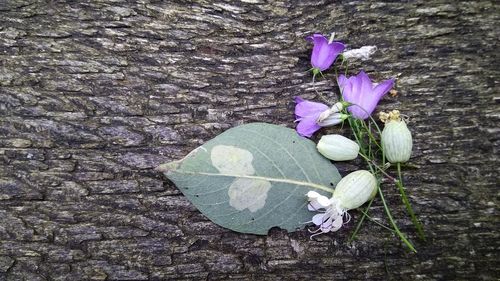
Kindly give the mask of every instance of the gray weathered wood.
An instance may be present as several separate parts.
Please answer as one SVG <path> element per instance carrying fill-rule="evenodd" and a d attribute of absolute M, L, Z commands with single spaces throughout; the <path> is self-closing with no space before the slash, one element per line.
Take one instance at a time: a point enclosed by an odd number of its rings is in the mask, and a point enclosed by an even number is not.
<path fill-rule="evenodd" d="M 357 280 L 403 279 L 408 280 L 494 280 L 499 278 L 498 147 L 499 138 L 498 69 L 499 11 L 496 1 L 407 1 L 403 2 L 321 1 L 208 0 L 182 1 L 72 1 L 0 0 L 0 280 L 117 280 L 180 279 Z M 156 165 L 181 157 L 200 144 L 234 125 L 260 120 L 293 127 L 293 95 L 319 100 L 307 71 L 311 46 L 302 39 L 313 32 L 335 33 L 352 48 L 375 44 L 379 49 L 372 60 L 351 65 L 352 71 L 363 68 L 377 80 L 396 76 L 398 96 L 385 98 L 380 107 L 387 109 L 398 108 L 410 116 L 415 145 L 412 161 L 419 168 L 406 170 L 406 182 L 411 201 L 423 221 L 429 238 L 427 243 L 419 242 L 403 209 L 396 189 L 387 183 L 384 188 L 400 225 L 415 243 L 419 253 L 411 254 L 389 233 L 371 222 L 366 224 L 355 243 L 346 243 L 355 224 L 351 223 L 340 232 L 309 241 L 307 230 L 290 234 L 274 229 L 269 236 L 242 235 L 220 228 L 206 219 L 161 175 L 153 170 Z M 330 98 L 335 97 L 332 72 L 315 84 L 318 91 Z M 386 223 L 380 202 L 375 201 L 372 215 Z M 342 174 L 355 169 L 360 162 L 340 165 Z"/>

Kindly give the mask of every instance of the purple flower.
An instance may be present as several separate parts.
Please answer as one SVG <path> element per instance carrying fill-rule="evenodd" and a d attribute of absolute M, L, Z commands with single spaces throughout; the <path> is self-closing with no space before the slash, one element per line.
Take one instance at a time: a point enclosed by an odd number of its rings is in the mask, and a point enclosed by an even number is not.
<path fill-rule="evenodd" d="M 316 72 L 325 70 L 329 68 L 333 63 L 339 54 L 343 51 L 345 47 L 343 43 L 339 42 L 329 42 L 323 35 L 319 34 L 315 34 L 307 37 L 306 40 L 313 42 L 314 45 L 311 58 L 311 63 Z"/>
<path fill-rule="evenodd" d="M 347 118 L 347 115 L 338 113 L 342 108 L 340 104 L 335 104 L 331 109 L 326 105 L 322 103 L 308 101 L 296 96 L 295 99 L 296 104 L 295 111 L 296 121 L 299 122 L 296 129 L 299 135 L 309 137 L 322 127 L 338 124 Z"/>
<path fill-rule="evenodd" d="M 367 119 L 374 110 L 380 99 L 386 94 L 387 94 L 394 84 L 394 79 L 389 79 L 384 81 L 377 85 L 373 84 L 365 72 L 361 71 L 358 75 L 347 78 L 343 75 L 340 75 L 338 79 L 338 83 L 342 93 L 343 99 L 348 102 L 354 104 L 347 109 L 355 118 L 362 119 Z"/>

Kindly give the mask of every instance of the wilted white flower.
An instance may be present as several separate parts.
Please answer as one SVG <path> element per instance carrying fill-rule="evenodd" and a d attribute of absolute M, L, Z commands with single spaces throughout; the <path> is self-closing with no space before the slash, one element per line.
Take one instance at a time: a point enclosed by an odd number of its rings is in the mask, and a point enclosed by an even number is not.
<path fill-rule="evenodd" d="M 308 209 L 311 211 L 319 211 L 320 213 L 313 216 L 311 222 L 320 228 L 312 232 L 317 236 L 322 233 L 334 232 L 340 229 L 342 225 L 350 221 L 350 215 L 346 212 L 351 209 L 357 208 L 375 196 L 377 183 L 376 178 L 369 172 L 365 170 L 360 170 L 351 173 L 342 179 L 337 185 L 333 194 L 332 198 L 329 199 L 325 196 L 313 191 L 308 192 L 307 196 L 309 201 Z M 346 221 L 344 223 L 344 216 Z"/>
<path fill-rule="evenodd" d="M 331 126 L 336 125 L 347 119 L 349 116 L 349 115 L 341 113 L 334 113 L 332 114 L 331 114 L 327 117 L 321 121 L 317 121 L 317 124 L 322 127 Z"/>
<path fill-rule="evenodd" d="M 410 158 L 412 150 L 412 136 L 410 130 L 408 129 L 405 121 L 401 119 L 400 114 L 398 110 L 394 110 L 390 113 L 380 112 L 380 118 L 385 124 L 381 137 L 382 146 L 389 162 L 394 163 L 402 163 L 407 162 Z"/>
<path fill-rule="evenodd" d="M 319 116 L 317 120 L 317 124 L 324 127 L 324 126 L 328 126 L 335 125 L 340 123 L 344 120 L 347 119 L 348 115 L 339 113 L 341 111 L 349 105 L 349 103 L 342 101 L 343 102 L 338 102 L 336 103 L 330 108 L 322 112 Z"/>
<path fill-rule="evenodd" d="M 376 52 L 377 48 L 376 46 L 363 46 L 362 48 L 349 50 L 344 52 L 343 55 L 345 59 L 355 59 L 368 60 L 372 54 Z"/>
<path fill-rule="evenodd" d="M 356 158 L 359 152 L 359 145 L 355 142 L 341 135 L 332 134 L 328 135 L 322 136 L 320 140 L 317 145 L 318 151 L 325 157 L 331 160 L 338 161 L 343 161 L 352 160 Z"/>

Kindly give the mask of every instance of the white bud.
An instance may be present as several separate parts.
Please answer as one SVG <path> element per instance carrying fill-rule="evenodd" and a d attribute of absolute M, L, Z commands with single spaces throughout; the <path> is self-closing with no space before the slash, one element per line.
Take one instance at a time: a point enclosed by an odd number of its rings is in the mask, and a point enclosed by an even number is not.
<path fill-rule="evenodd" d="M 320 140 L 317 145 L 318 151 L 325 157 L 331 160 L 338 161 L 343 161 L 352 160 L 356 158 L 359 152 L 359 145 L 355 142 L 341 135 L 332 134 L 328 135 L 322 136 Z"/>
<path fill-rule="evenodd" d="M 369 171 L 363 170 L 359 170 L 349 174 L 340 181 L 337 185 L 333 194 L 332 199 L 338 200 L 339 204 L 339 207 L 346 210 L 358 208 L 359 207 L 369 200 L 374 197 L 377 191 L 377 181 L 375 177 Z"/>
<path fill-rule="evenodd" d="M 381 140 L 384 151 L 387 158 L 389 162 L 394 163 L 402 163 L 407 162 L 410 158 L 412 150 L 412 137 L 411 133 L 407 127 L 406 122 L 400 119 L 398 120 L 391 120 L 387 121 L 384 128 L 382 132 Z"/>

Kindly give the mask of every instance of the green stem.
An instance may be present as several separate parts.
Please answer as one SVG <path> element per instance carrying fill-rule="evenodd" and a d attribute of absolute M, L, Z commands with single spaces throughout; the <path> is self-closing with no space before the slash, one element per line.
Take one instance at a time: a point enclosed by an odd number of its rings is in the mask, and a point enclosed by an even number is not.
<path fill-rule="evenodd" d="M 399 189 L 400 193 L 402 197 L 402 200 L 411 218 L 413 225 L 416 227 L 419 238 L 425 241 L 426 240 L 422 225 L 421 224 L 418 220 L 412 208 L 408 198 L 406 195 L 404 186 L 403 185 L 401 169 L 401 164 L 397 162 L 398 181 L 396 181 L 396 184 Z"/>
<path fill-rule="evenodd" d="M 399 237 L 410 249 L 411 250 L 416 253 L 417 252 L 413 245 L 407 239 L 404 235 L 399 229 L 394 220 L 392 216 L 389 208 L 384 198 L 384 196 L 380 187 L 380 185 L 378 185 L 378 192 L 389 220 L 389 221 L 393 228 L 396 233 Z"/>
<path fill-rule="evenodd" d="M 374 161 L 369 158 L 365 155 L 363 153 L 359 152 L 358 154 L 368 162 L 369 162 L 373 165 L 383 174 L 388 178 L 391 180 L 395 182 L 397 182 L 399 181 L 385 172 L 385 171 L 386 170 L 381 167 L 375 164 Z"/>
<path fill-rule="evenodd" d="M 377 221 L 370 216 L 364 211 L 361 210 L 361 212 L 365 214 L 368 219 L 381 227 L 393 233 L 394 233 L 396 232 L 392 229 Z"/>
<path fill-rule="evenodd" d="M 367 214 L 375 198 L 374 196 L 369 202 L 367 207 L 366 207 L 365 211 L 362 211 L 363 215 L 359 221 L 358 222 L 354 231 L 348 241 L 348 242 L 352 242 L 356 237 L 356 236 L 360 229 L 363 223 L 365 218 L 368 217 L 368 214 Z"/>
<path fill-rule="evenodd" d="M 380 150 L 383 150 L 381 145 L 378 143 L 376 139 L 373 135 L 370 128 L 365 124 L 367 123 L 363 121 L 363 123 L 362 121 L 363 126 L 367 132 L 369 137 L 375 144 Z"/>

